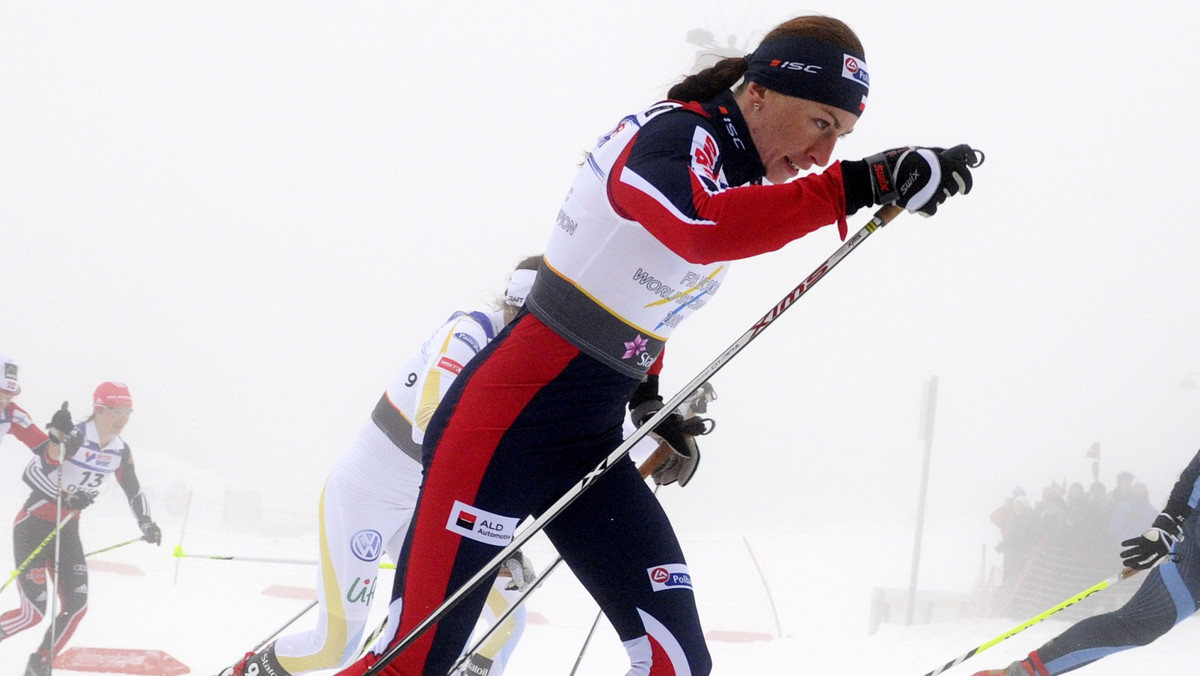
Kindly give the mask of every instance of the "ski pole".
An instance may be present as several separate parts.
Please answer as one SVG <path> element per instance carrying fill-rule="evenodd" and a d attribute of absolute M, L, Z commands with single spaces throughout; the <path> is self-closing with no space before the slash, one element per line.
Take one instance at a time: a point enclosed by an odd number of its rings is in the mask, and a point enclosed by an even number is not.
<path fill-rule="evenodd" d="M 871 234 L 886 225 L 902 211 L 901 207 L 886 205 L 877 210 L 869 222 L 847 240 L 819 267 L 786 295 L 760 319 L 648 419 L 577 483 L 569 489 L 537 518 L 513 536 L 513 540 L 398 642 L 365 671 L 363 676 L 375 676 L 401 652 L 410 646 L 482 583 L 523 545 L 570 506 L 580 495 L 629 452 L 636 443 L 673 412 L 676 407 L 699 386 L 708 380 L 770 325 Z"/>
<path fill-rule="evenodd" d="M 987 649 L 1011 637 L 1090 596 L 1122 581 L 1141 571 L 1124 567 L 1120 572 L 1067 599 L 1047 610 L 988 641 L 970 650 L 964 654 L 939 668 L 929 672 L 923 676 L 935 676 Z"/>
<path fill-rule="evenodd" d="M 300 565 L 317 565 L 319 561 L 313 560 L 278 558 L 272 558 L 226 555 L 200 554 L 185 553 L 180 545 L 176 545 L 172 555 L 176 558 L 199 558 L 213 560 L 268 563 Z M 386 562 L 381 562 L 378 566 L 382 569 L 394 569 L 396 565 Z"/>
<path fill-rule="evenodd" d="M 0 587 L 0 591 L 8 587 L 36 558 L 49 543 L 53 539 L 57 536 L 61 528 L 74 518 L 75 514 L 71 513 L 55 529 L 50 532 L 18 567 L 10 573 L 9 578 Z"/>
<path fill-rule="evenodd" d="M 61 582 L 60 569 L 61 537 L 55 537 L 54 542 L 54 556 L 53 579 L 54 591 L 50 605 L 51 618 L 49 639 L 47 642 L 49 655 L 47 661 L 49 675 L 53 676 L 53 664 L 57 651 L 58 630 L 57 623 L 60 600 L 64 598 L 60 586 Z M 66 459 L 64 444 L 59 446 L 59 466 L 55 471 L 57 478 L 56 513 L 56 530 L 61 531 L 64 522 L 63 515 L 63 465 Z"/>
<path fill-rule="evenodd" d="M 889 205 L 879 208 L 867 224 L 847 240 L 820 266 L 781 300 L 765 315 L 678 392 L 577 483 L 569 489 L 537 518 L 519 532 L 515 533 L 511 542 L 390 649 L 380 656 L 379 660 L 365 671 L 363 676 L 375 676 L 403 651 L 409 647 L 483 582 L 522 546 L 562 512 L 605 473 L 626 455 L 633 446 L 675 410 L 688 396 L 709 379 L 801 297 L 826 274 L 876 230 L 883 227 L 903 210 L 899 207 Z"/>
<path fill-rule="evenodd" d="M 360 658 L 369 650 L 371 645 L 375 642 L 385 629 L 387 626 L 387 617 L 385 617 L 383 621 L 371 633 L 364 641 L 358 652 L 356 660 Z"/>
<path fill-rule="evenodd" d="M 536 581 L 527 587 L 517 599 L 500 615 L 486 632 L 465 651 L 451 668 L 448 674 L 453 674 L 477 651 L 487 642 L 498 629 L 521 605 L 536 588 L 540 587 L 545 578 L 554 571 L 557 566 L 563 562 L 562 556 L 557 556 L 539 575 Z"/>
<path fill-rule="evenodd" d="M 113 550 L 142 540 L 142 537 L 138 537 L 123 542 L 90 552 L 86 553 L 84 557 L 89 557 L 101 553 Z"/>
<path fill-rule="evenodd" d="M 595 617 L 579 653 L 568 676 L 575 676 L 576 673 L 581 663 L 587 648 L 597 628 L 602 616 L 602 612 L 598 612 Z"/>

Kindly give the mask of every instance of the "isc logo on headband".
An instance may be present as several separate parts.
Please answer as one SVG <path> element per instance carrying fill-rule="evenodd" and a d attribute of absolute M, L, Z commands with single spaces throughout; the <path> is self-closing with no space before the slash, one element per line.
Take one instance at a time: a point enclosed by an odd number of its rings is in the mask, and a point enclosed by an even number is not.
<path fill-rule="evenodd" d="M 773 67 L 781 68 L 787 70 L 797 71 L 814 74 L 819 73 L 823 67 L 818 65 L 808 64 L 792 61 L 785 61 L 776 59 L 771 61 L 769 65 Z"/>
<path fill-rule="evenodd" d="M 869 77 L 866 65 L 856 57 L 846 54 L 843 59 L 842 77 L 849 79 L 858 83 L 865 87 L 869 87 Z"/>

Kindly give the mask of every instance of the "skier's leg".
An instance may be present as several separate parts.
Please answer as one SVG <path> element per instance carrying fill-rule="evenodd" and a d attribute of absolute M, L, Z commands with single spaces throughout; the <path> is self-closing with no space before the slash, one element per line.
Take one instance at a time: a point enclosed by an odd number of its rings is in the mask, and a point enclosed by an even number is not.
<path fill-rule="evenodd" d="M 450 388 L 425 432 L 426 475 L 411 532 L 398 566 L 388 627 L 397 627 L 385 645 L 344 673 L 359 673 L 385 653 L 491 561 L 523 517 L 552 503 L 620 442 L 625 403 L 636 382 L 580 352 L 528 315 L 522 316 L 472 360 Z M 381 674 L 423 674 L 443 676 L 463 650 L 489 591 L 481 584 L 438 621 L 437 625 L 393 659 Z M 526 355 L 535 350 L 540 358 L 531 362 Z"/>
<path fill-rule="evenodd" d="M 87 611 L 88 585 L 88 572 L 83 549 L 79 534 L 79 518 L 63 524 L 59 531 L 60 548 L 59 553 L 60 569 L 55 580 L 55 588 L 61 602 L 61 609 L 53 626 L 53 636 L 48 629 L 38 652 L 50 661 L 60 652 L 73 634 Z"/>
<path fill-rule="evenodd" d="M 1094 616 L 1080 621 L 1034 652 L 1022 664 L 1027 672 L 1041 676 L 1065 673 L 1117 652 L 1149 644 L 1200 609 L 1200 509 L 1184 522 L 1184 539 L 1177 545 L 1173 561 L 1165 561 L 1150 572 L 1139 590 L 1124 606 L 1114 611 Z"/>
<path fill-rule="evenodd" d="M 0 641 L 38 624 L 46 613 L 47 601 L 47 553 L 29 564 L 16 580 L 20 598 L 20 607 L 0 615 Z M 54 523 L 37 518 L 21 510 L 14 523 L 14 560 L 20 563 L 25 561 L 35 549 L 54 529 Z"/>
<path fill-rule="evenodd" d="M 378 580 L 382 555 L 386 552 L 394 559 L 410 523 L 422 477 L 419 463 L 400 452 L 374 425 L 365 426 L 331 472 L 321 496 L 319 519 L 318 619 L 316 628 L 284 636 L 238 664 L 243 671 L 251 664 L 271 667 L 266 671 L 284 676 L 340 667 L 352 661 L 362 640 Z"/>
<path fill-rule="evenodd" d="M 545 530 L 568 565 L 600 605 L 629 652 L 632 664 L 630 675 L 704 676 L 711 670 L 711 660 L 703 636 L 686 561 L 665 512 L 631 461 L 626 458 L 602 477 Z"/>
<path fill-rule="evenodd" d="M 495 626 L 498 618 L 506 613 L 523 593 L 518 589 L 509 590 L 505 587 L 511 583 L 511 578 L 500 576 L 493 583 L 479 622 L 484 632 L 492 633 L 468 659 L 459 673 L 469 676 L 477 674 L 485 674 L 489 676 L 502 676 L 506 664 L 520 639 L 525 627 L 526 611 L 524 604 L 518 607 L 504 619 L 500 626 Z M 479 640 L 472 636 L 472 645 Z"/>

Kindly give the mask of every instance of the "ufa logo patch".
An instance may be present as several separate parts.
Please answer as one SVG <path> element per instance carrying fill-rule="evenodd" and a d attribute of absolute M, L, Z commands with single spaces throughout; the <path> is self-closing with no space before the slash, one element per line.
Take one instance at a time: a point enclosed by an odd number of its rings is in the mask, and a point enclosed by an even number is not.
<path fill-rule="evenodd" d="M 667 564 L 647 569 L 653 593 L 672 589 L 692 589 L 690 574 L 686 564 Z"/>
<path fill-rule="evenodd" d="M 505 546 L 513 539 L 513 535 L 519 522 L 518 518 L 503 516 L 473 507 L 459 501 L 455 501 L 446 525 L 446 529 L 473 540 L 497 546 Z"/>

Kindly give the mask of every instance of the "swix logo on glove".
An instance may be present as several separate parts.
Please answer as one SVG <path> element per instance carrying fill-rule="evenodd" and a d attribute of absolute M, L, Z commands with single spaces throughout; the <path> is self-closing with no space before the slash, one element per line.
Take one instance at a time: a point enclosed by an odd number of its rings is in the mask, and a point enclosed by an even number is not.
<path fill-rule="evenodd" d="M 922 178 L 922 172 L 918 169 L 914 169 L 906 180 L 900 185 L 899 189 L 901 193 L 905 193 L 911 188 L 914 183 Z"/>
<path fill-rule="evenodd" d="M 692 586 L 690 574 L 686 564 L 667 564 L 646 569 L 651 583 L 652 591 L 657 592 L 666 590 L 683 588 L 691 590 Z"/>
<path fill-rule="evenodd" d="M 888 193 L 892 191 L 890 179 L 887 173 L 884 163 L 873 163 L 871 167 L 873 171 L 881 193 Z"/>
<path fill-rule="evenodd" d="M 451 511 L 445 529 L 473 540 L 498 546 L 505 546 L 513 539 L 513 535 L 519 522 L 518 518 L 499 515 L 479 509 L 456 500 Z"/>

